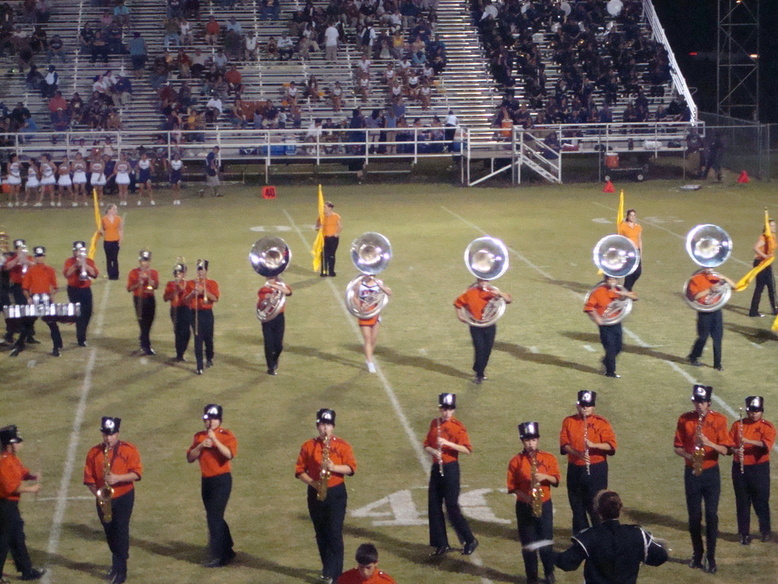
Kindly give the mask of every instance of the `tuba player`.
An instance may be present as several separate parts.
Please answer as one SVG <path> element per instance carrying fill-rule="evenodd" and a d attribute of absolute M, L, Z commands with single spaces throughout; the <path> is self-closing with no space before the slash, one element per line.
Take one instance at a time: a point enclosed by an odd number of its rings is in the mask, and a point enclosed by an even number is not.
<path fill-rule="evenodd" d="M 602 362 L 605 368 L 605 376 L 617 379 L 621 376 L 616 374 L 616 359 L 622 348 L 622 326 L 620 322 L 611 325 L 603 324 L 603 317 L 610 303 L 621 298 L 637 299 L 637 294 L 619 286 L 617 278 L 610 276 L 606 276 L 601 284 L 592 291 L 584 307 L 584 311 L 599 328 L 599 336 L 605 352 Z"/>

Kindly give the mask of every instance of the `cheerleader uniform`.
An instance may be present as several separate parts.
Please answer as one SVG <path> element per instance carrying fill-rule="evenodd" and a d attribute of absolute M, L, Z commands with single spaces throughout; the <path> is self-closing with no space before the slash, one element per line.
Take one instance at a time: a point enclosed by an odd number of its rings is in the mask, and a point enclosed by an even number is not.
<path fill-rule="evenodd" d="M 15 162 L 10 164 L 8 169 L 7 184 L 16 186 L 21 185 L 21 163 Z"/>
<path fill-rule="evenodd" d="M 73 184 L 86 184 L 87 180 L 86 173 L 86 163 L 78 161 L 73 163 L 73 178 L 72 180 Z"/>
<path fill-rule="evenodd" d="M 91 162 L 91 177 L 90 184 L 93 186 L 105 186 L 107 181 L 104 172 L 104 167 L 103 163 L 98 161 L 99 162 Z"/>
<path fill-rule="evenodd" d="M 41 169 L 42 177 L 40 183 L 43 186 L 52 185 L 56 185 L 56 179 L 54 173 L 54 169 L 53 165 L 49 162 L 43 162 L 41 165 Z"/>
<path fill-rule="evenodd" d="M 59 177 L 57 181 L 58 186 L 62 188 L 72 186 L 72 182 L 70 174 L 70 163 L 63 163 L 59 166 L 58 171 Z"/>
<path fill-rule="evenodd" d="M 116 164 L 116 185 L 130 185 L 130 178 L 129 174 L 130 170 L 130 164 L 125 161 L 121 161 Z"/>
<path fill-rule="evenodd" d="M 140 159 L 138 162 L 139 173 L 137 182 L 140 184 L 145 184 L 151 181 L 151 176 L 150 169 L 151 161 L 148 159 Z"/>
<path fill-rule="evenodd" d="M 26 189 L 34 189 L 40 187 L 40 182 L 38 176 L 36 167 L 32 163 L 28 168 L 27 174 L 28 176 L 26 183 Z"/>
<path fill-rule="evenodd" d="M 171 170 L 170 175 L 170 184 L 172 185 L 181 184 L 182 180 L 182 173 L 183 161 L 179 159 L 180 160 L 171 160 L 170 163 Z"/>
<path fill-rule="evenodd" d="M 358 297 L 361 302 L 369 300 L 378 294 L 383 293 L 381 289 L 377 284 L 367 285 L 362 281 L 359 286 L 358 293 Z M 373 326 L 380 322 L 380 314 L 368 319 L 363 319 L 359 318 L 358 321 L 359 326 Z"/>

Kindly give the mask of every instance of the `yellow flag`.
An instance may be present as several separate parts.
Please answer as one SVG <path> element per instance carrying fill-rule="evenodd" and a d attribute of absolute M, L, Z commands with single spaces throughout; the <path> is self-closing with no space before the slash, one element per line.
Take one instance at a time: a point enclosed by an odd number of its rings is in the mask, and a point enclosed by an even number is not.
<path fill-rule="evenodd" d="M 92 194 L 93 198 L 94 215 L 96 226 L 96 230 L 91 239 L 88 254 L 88 259 L 94 259 L 97 242 L 100 236 L 101 224 L 101 220 L 98 196 L 96 189 L 93 188 Z"/>
<path fill-rule="evenodd" d="M 623 221 L 625 216 L 624 207 L 624 191 L 623 188 L 620 192 L 619 200 L 619 204 L 617 212 L 616 225 L 616 232 L 618 233 L 621 222 Z"/>
<path fill-rule="evenodd" d="M 316 273 L 320 271 L 324 244 L 324 236 L 322 227 L 324 220 L 324 201 L 322 188 L 320 184 L 318 187 L 318 221 L 320 228 L 318 229 L 316 237 L 311 250 L 313 269 Z"/>

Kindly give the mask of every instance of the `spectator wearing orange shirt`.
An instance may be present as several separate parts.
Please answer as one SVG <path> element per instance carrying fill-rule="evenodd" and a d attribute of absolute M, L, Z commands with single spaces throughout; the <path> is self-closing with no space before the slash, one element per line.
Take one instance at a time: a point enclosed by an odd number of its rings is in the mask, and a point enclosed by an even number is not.
<path fill-rule="evenodd" d="M 58 290 L 57 278 L 55 270 L 46 264 L 46 249 L 42 246 L 33 247 L 34 262 L 23 276 L 22 283 L 22 288 L 28 304 L 42 304 L 46 305 L 54 301 L 54 296 Z M 53 345 L 52 356 L 60 357 L 60 350 L 63 345 L 62 339 L 57 322 L 52 319 L 44 319 L 49 328 Z M 21 333 L 10 356 L 17 356 L 25 348 L 25 340 L 32 335 L 29 329 L 32 323 L 24 324 L 26 330 Z"/>
<path fill-rule="evenodd" d="M 242 76 L 235 65 L 233 64 L 224 76 L 225 81 L 227 82 L 228 94 L 234 94 L 236 98 L 240 98 L 244 90 L 244 86 L 242 82 Z"/>
<path fill-rule="evenodd" d="M 324 277 L 328 276 L 332 277 L 336 276 L 335 270 L 336 254 L 339 242 L 339 237 L 342 231 L 342 225 L 341 216 L 333 211 L 335 205 L 328 200 L 324 205 L 324 212 L 323 219 L 318 217 L 315 226 L 317 230 L 322 229 L 324 237 L 324 244 L 321 262 L 321 271 L 320 276 Z"/>
<path fill-rule="evenodd" d="M 709 312 L 697 311 L 697 338 L 687 359 L 692 366 L 700 366 L 699 359 L 709 336 L 712 338 L 713 346 L 714 368 L 719 371 L 723 370 L 722 362 L 723 316 L 720 308 Z M 736 284 L 731 280 L 718 272 L 714 272 L 712 268 L 704 268 L 694 275 L 690 280 L 687 287 L 687 295 L 696 302 L 706 305 L 706 298 L 715 296 L 721 281 L 725 282 L 734 288 Z"/>
<path fill-rule="evenodd" d="M 201 473 L 201 494 L 206 513 L 209 536 L 210 559 L 204 566 L 210 568 L 225 566 L 233 560 L 236 554 L 233 549 L 233 542 L 228 524 L 224 518 L 232 487 L 231 462 L 237 452 L 237 440 L 233 433 L 222 426 L 223 408 L 217 404 L 209 404 L 205 406 L 202 418 L 206 429 L 196 433 L 186 455 L 187 463 L 199 461 Z"/>
<path fill-rule="evenodd" d="M 626 237 L 630 239 L 637 249 L 639 253 L 639 261 L 637 269 L 631 274 L 625 277 L 624 286 L 627 290 L 631 291 L 642 273 L 643 254 L 642 243 L 642 226 L 637 223 L 636 218 L 636 213 L 635 209 L 629 209 L 626 213 L 625 219 L 620 224 L 618 230 L 618 234 Z"/>
<path fill-rule="evenodd" d="M 355 557 L 358 566 L 343 573 L 337 580 L 337 584 L 396 584 L 395 580 L 390 576 L 378 568 L 378 552 L 374 545 L 369 543 L 363 543 L 357 549 Z"/>
<path fill-rule="evenodd" d="M 205 26 L 205 39 L 206 43 L 212 46 L 216 44 L 219 39 L 220 29 L 220 25 L 212 14 Z"/>
<path fill-rule="evenodd" d="M 128 273 L 127 291 L 132 293 L 134 307 L 140 330 L 139 340 L 141 352 L 145 355 L 150 356 L 157 354 L 151 347 L 150 332 L 155 317 L 156 305 L 154 292 L 159 286 L 159 276 L 158 271 L 150 268 L 151 252 L 147 250 L 141 250 L 138 257 L 139 267 L 135 268 Z"/>
<path fill-rule="evenodd" d="M 603 317 L 611 302 L 623 298 L 637 299 L 637 295 L 623 287 L 617 285 L 617 278 L 606 276 L 602 283 L 590 293 L 584 307 L 584 311 L 597 326 L 598 324 L 600 340 L 605 351 L 605 355 L 602 360 L 606 377 L 620 378 L 620 375 L 616 374 L 616 359 L 622 348 L 622 326 L 620 321 L 614 324 L 603 324 Z"/>

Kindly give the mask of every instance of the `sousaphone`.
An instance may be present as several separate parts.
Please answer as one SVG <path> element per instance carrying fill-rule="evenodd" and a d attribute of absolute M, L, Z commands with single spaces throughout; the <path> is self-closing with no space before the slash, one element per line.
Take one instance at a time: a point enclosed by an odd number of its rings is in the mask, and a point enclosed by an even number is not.
<path fill-rule="evenodd" d="M 267 236 L 255 241 L 249 253 L 249 259 L 255 272 L 266 278 L 276 277 L 288 267 L 292 256 L 290 249 L 282 238 L 275 236 Z M 272 293 L 261 300 L 256 312 L 257 318 L 262 322 L 269 322 L 279 315 L 286 301 L 286 296 L 283 292 L 274 289 Z"/>
<path fill-rule="evenodd" d="M 348 283 L 345 293 L 345 301 L 347 310 L 353 315 L 361 319 L 369 319 L 378 315 L 388 303 L 389 297 L 381 289 L 359 296 L 360 285 L 367 277 L 376 275 L 386 269 L 392 257 L 392 249 L 389 240 L 380 233 L 368 232 L 359 236 L 352 242 L 350 250 L 353 264 L 362 273 Z"/>
<path fill-rule="evenodd" d="M 491 281 L 503 276 L 509 267 L 509 258 L 508 249 L 502 241 L 493 237 L 485 236 L 473 240 L 467 247 L 464 253 L 464 262 L 469 272 L 479 280 Z M 477 327 L 487 327 L 492 325 L 504 315 L 507 305 L 506 300 L 500 295 L 497 287 L 490 285 L 486 288 L 494 293 L 484 309 L 481 319 L 476 319 L 469 311 L 465 311 L 467 324 Z"/>
<path fill-rule="evenodd" d="M 623 278 L 631 274 L 638 268 L 640 261 L 639 251 L 632 241 L 624 236 L 612 234 L 601 238 L 593 249 L 593 262 L 606 276 L 616 278 Z M 633 299 L 625 297 L 621 297 L 610 302 L 602 315 L 602 325 L 609 326 L 619 323 L 631 313 L 633 306 Z M 603 283 L 599 283 L 586 293 L 585 304 L 588 302 L 590 295 Z M 623 286 L 619 285 L 615 288 L 624 292 Z"/>
<path fill-rule="evenodd" d="M 706 296 L 695 300 L 689 291 L 689 285 L 692 278 L 704 270 L 717 267 L 727 261 L 731 255 L 733 246 L 732 240 L 726 231 L 717 225 L 709 224 L 703 224 L 695 227 L 686 235 L 686 250 L 691 259 L 702 268 L 694 272 L 683 286 L 683 296 L 688 305 L 700 312 L 713 312 L 720 309 L 731 299 L 732 287 L 723 279 L 712 287 Z"/>

